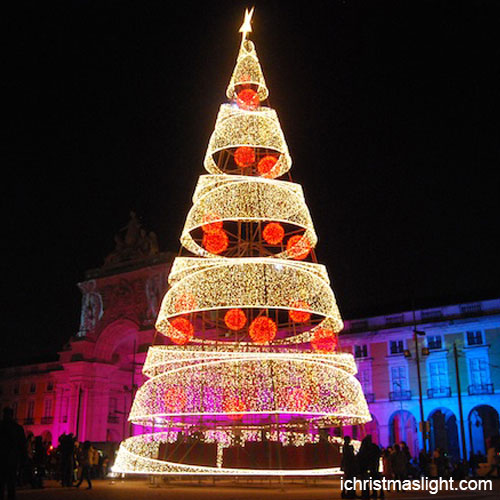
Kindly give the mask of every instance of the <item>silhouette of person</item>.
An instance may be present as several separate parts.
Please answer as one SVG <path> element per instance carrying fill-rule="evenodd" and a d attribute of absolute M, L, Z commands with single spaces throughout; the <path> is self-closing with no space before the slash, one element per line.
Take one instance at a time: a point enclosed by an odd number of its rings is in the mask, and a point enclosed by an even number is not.
<path fill-rule="evenodd" d="M 8 500 L 14 500 L 16 497 L 16 480 L 19 467 L 26 459 L 26 442 L 23 427 L 16 422 L 14 418 L 13 409 L 6 407 L 3 411 L 3 419 L 0 423 L 0 496 L 3 500 L 5 488 L 7 489 L 7 496 Z"/>
<path fill-rule="evenodd" d="M 342 447 L 342 453 L 341 468 L 344 473 L 343 491 L 341 493 L 341 498 L 355 498 L 355 489 L 348 490 L 347 491 L 345 481 L 351 480 L 355 477 L 357 468 L 357 462 L 353 446 L 350 444 L 351 440 L 350 436 L 344 436 L 344 443 Z"/>
<path fill-rule="evenodd" d="M 88 484 L 87 490 L 92 488 L 90 472 L 91 472 L 91 464 L 92 460 L 93 450 L 89 441 L 85 441 L 79 453 L 78 460 L 82 468 L 81 475 L 79 482 L 75 485 L 78 489 L 85 478 Z"/>

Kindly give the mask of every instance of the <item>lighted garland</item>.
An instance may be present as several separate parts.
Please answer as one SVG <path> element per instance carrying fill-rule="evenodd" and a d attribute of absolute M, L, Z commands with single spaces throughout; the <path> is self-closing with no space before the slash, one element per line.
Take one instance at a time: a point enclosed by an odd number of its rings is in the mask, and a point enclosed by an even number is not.
<path fill-rule="evenodd" d="M 158 331 L 170 337 L 172 333 L 171 319 L 179 315 L 205 310 L 244 308 L 272 308 L 290 310 L 297 310 L 296 304 L 290 301 L 290 291 L 295 291 L 298 295 L 303 312 L 321 316 L 328 320 L 322 327 L 331 328 L 336 332 L 342 328 L 343 324 L 336 304 L 334 295 L 327 281 L 322 278 L 320 269 L 315 273 L 310 271 L 317 265 L 311 264 L 304 266 L 299 263 L 284 260 L 259 258 L 227 259 L 199 259 L 197 267 L 191 258 L 189 272 L 185 271 L 181 279 L 175 282 L 163 299 L 156 325 Z M 184 303 L 180 298 L 193 293 L 196 309 L 179 310 L 179 306 Z M 287 341 L 292 342 L 297 340 L 291 335 Z M 176 262 L 183 259 L 177 257 Z M 173 272 L 175 276 L 175 262 Z"/>
<path fill-rule="evenodd" d="M 351 425 L 369 421 L 370 416 L 358 382 L 354 376 L 356 369 L 353 357 L 344 353 L 326 355 L 300 352 L 269 353 L 265 355 L 261 352 L 249 352 L 205 351 L 204 347 L 177 348 L 165 346 L 150 347 L 144 369 L 145 374 L 158 373 L 138 391 L 147 397 L 138 394 L 130 419 L 141 424 L 171 427 L 175 426 L 177 430 L 136 436 L 125 440 L 120 447 L 113 471 L 124 473 L 177 474 L 263 475 L 263 469 L 222 467 L 223 448 L 234 445 L 236 441 L 231 434 L 231 428 L 223 428 L 201 431 L 205 443 L 217 443 L 217 467 L 182 464 L 158 459 L 161 443 L 175 443 L 183 427 L 188 433 L 191 427 L 199 433 L 197 424 L 193 427 L 185 423 L 186 415 L 185 404 L 193 405 L 199 400 L 192 390 L 202 387 L 192 377 L 207 377 L 206 367 L 214 368 L 214 362 L 223 359 L 236 361 L 247 359 L 252 365 L 248 367 L 250 372 L 271 362 L 274 370 L 278 372 L 275 381 L 279 382 L 275 394 L 287 405 L 286 412 L 303 414 L 311 404 L 311 398 L 320 398 L 321 390 L 308 390 L 308 383 L 295 387 L 288 382 L 281 386 L 283 377 L 295 379 L 310 376 L 315 386 L 321 385 L 316 382 L 318 377 L 331 375 L 331 370 L 324 368 L 335 366 L 337 372 L 354 384 L 354 393 L 350 394 L 343 386 L 338 387 L 338 379 L 327 381 L 327 387 L 336 387 L 339 400 L 345 414 L 326 415 L 324 402 L 317 403 L 323 410 L 312 417 L 323 423 Z M 226 413 L 229 421 L 238 422 L 248 413 L 247 400 L 252 405 L 252 397 L 241 392 L 242 387 L 223 380 L 219 384 L 221 396 L 227 396 L 229 387 L 236 395 L 222 400 L 222 413 Z M 280 440 L 283 445 L 301 446 L 319 442 L 319 435 L 305 429 L 301 432 L 284 430 L 265 432 L 266 439 L 273 441 Z M 265 470 L 266 475 L 325 475 L 340 473 L 339 468 L 330 468 Z M 185 373 L 189 374 L 188 393 L 180 392 L 182 411 L 169 409 L 160 393 L 171 394 L 172 388 L 177 392 Z M 261 427 L 238 430 L 238 443 L 243 447 L 247 441 L 260 441 L 262 434 Z M 143 418 L 134 418 L 134 413 L 144 400 L 145 406 Z M 346 408 L 355 401 L 357 415 L 346 415 Z M 236 370 L 231 369 L 218 371 L 230 377 Z M 327 440 L 340 444 L 340 439 L 329 436 Z M 281 429 L 293 428 L 297 426 L 284 423 Z M 180 414 L 181 420 L 177 423 L 171 418 Z M 267 415 L 273 412 L 270 405 L 263 414 Z M 282 373 L 279 367 L 282 362 L 286 366 Z M 263 404 L 274 404 L 264 397 Z M 152 414 L 159 407 L 163 413 Z M 177 382 L 168 383 L 168 376 Z M 290 360 L 295 362 L 290 372 Z M 232 397 L 236 403 L 230 404 Z M 359 442 L 353 443 L 359 448 Z"/>
<path fill-rule="evenodd" d="M 189 257 L 178 257 L 174 259 L 168 277 L 168 281 L 169 285 L 173 286 L 181 281 L 186 277 L 193 273 L 216 266 L 224 265 L 228 262 L 261 262 L 274 264 L 278 268 L 283 265 L 309 272 L 328 284 L 330 284 L 329 277 L 325 266 L 321 264 L 317 263 L 289 260 L 283 260 L 275 258 L 254 257 L 241 259 L 235 258 L 227 259 L 211 256 L 211 258 Z M 186 292 L 190 295 L 190 290 Z"/>
<path fill-rule="evenodd" d="M 205 239 L 217 229 L 221 229 L 223 221 L 242 221 L 267 222 L 272 221 L 291 224 L 305 230 L 302 241 L 307 241 L 307 248 L 300 246 L 301 236 L 292 236 L 294 248 L 275 254 L 276 257 L 295 258 L 296 254 L 306 253 L 315 245 L 317 238 L 309 212 L 305 202 L 302 190 L 299 185 L 288 182 L 243 176 L 201 176 L 193 198 L 194 203 L 187 216 L 181 237 L 181 242 L 184 247 L 195 254 L 207 257 L 215 254 L 202 247 L 193 239 L 192 232 L 201 226 L 203 230 Z"/>
<path fill-rule="evenodd" d="M 331 444 L 343 445 L 343 438 L 329 434 L 321 438 L 317 429 L 310 433 L 306 426 L 298 426 L 294 424 L 282 426 L 279 431 L 273 430 L 264 430 L 259 426 L 248 426 L 244 428 L 234 427 L 209 429 L 179 428 L 175 426 L 168 426 L 161 431 L 135 435 L 131 440 L 142 441 L 150 443 L 160 443 L 173 444 L 179 441 L 179 437 L 184 438 L 192 437 L 195 432 L 199 436 L 202 442 L 208 444 L 217 444 L 224 448 L 232 447 L 237 443 L 243 447 L 248 443 L 259 442 L 263 440 L 281 443 L 285 446 L 292 446 L 299 447 L 308 444 L 318 444 L 322 438 Z M 361 442 L 352 438 L 351 442 L 355 451 L 359 451 Z"/>
<path fill-rule="evenodd" d="M 169 475 L 203 475 L 214 476 L 218 475 L 229 476 L 260 476 L 264 474 L 270 476 L 325 476 L 341 474 L 340 467 L 331 467 L 307 469 L 272 469 L 266 470 L 260 469 L 223 467 L 222 464 L 215 466 L 205 466 L 176 463 L 156 458 L 159 454 L 160 447 L 166 436 L 162 433 L 149 434 L 134 436 L 123 441 L 120 446 L 115 463 L 111 470 L 115 473 Z"/>
<path fill-rule="evenodd" d="M 233 396 L 228 397 L 223 399 L 223 408 L 224 412 L 230 420 L 239 420 L 243 418 L 243 416 L 247 409 L 245 402 L 241 398 Z"/>
<path fill-rule="evenodd" d="M 144 471 L 151 474 L 168 475 L 200 474 L 213 475 L 241 475 L 245 476 L 262 475 L 262 469 L 232 468 L 223 467 L 222 451 L 234 444 L 234 436 L 231 431 L 207 430 L 202 432 L 204 443 L 217 443 L 217 467 L 183 464 L 157 459 L 161 445 L 165 443 L 172 444 L 177 441 L 179 433 L 174 431 L 160 432 L 139 435 L 131 437 L 121 443 L 115 463 L 112 469 L 113 473 L 140 473 Z M 319 442 L 319 435 L 308 433 L 289 431 L 265 432 L 266 440 L 275 442 L 279 440 L 284 446 L 303 446 L 307 444 L 315 444 Z M 330 468 L 281 470 L 277 469 L 269 471 L 271 475 L 284 476 L 308 475 L 316 476 L 341 474 L 340 467 L 328 467 Z M 248 442 L 261 441 L 262 433 L 260 429 L 250 429 L 238 431 L 238 440 L 243 447 Z M 343 442 L 342 438 L 328 435 L 327 439 L 329 443 L 341 446 Z M 350 441 L 355 451 L 359 451 L 361 442 L 355 440 Z"/>
<path fill-rule="evenodd" d="M 175 311 L 179 313 L 183 311 L 191 311 L 196 309 L 197 305 L 196 300 L 193 294 L 187 291 L 179 295 L 176 300 L 174 307 Z"/>
<path fill-rule="evenodd" d="M 204 162 L 205 169 L 212 174 L 223 174 L 223 170 L 216 162 L 215 155 L 223 150 L 234 149 L 244 146 L 254 148 L 261 148 L 274 151 L 275 156 L 279 158 L 275 165 L 265 175 L 274 178 L 281 176 L 289 170 L 292 163 L 276 112 L 272 108 L 260 107 L 254 111 L 243 110 L 238 107 L 223 103 L 220 108 L 214 131 L 210 139 Z"/>
<path fill-rule="evenodd" d="M 181 386 L 173 385 L 166 390 L 164 394 L 164 401 L 165 409 L 174 413 L 177 412 L 182 411 L 185 407 L 187 403 L 187 398 L 185 390 Z"/>
<path fill-rule="evenodd" d="M 231 77 L 230 82 L 225 93 L 229 99 L 233 99 L 237 97 L 236 86 L 244 86 L 253 85 L 257 87 L 257 93 L 260 100 L 265 100 L 269 93 L 266 86 L 263 74 L 255 48 L 254 42 L 246 40 L 241 44 L 237 59 L 237 61 Z"/>
<path fill-rule="evenodd" d="M 217 345 L 204 343 L 203 345 L 192 344 L 182 347 L 170 345 L 150 346 L 143 368 L 143 373 L 149 378 L 173 369 L 210 361 L 247 359 L 261 360 L 264 353 L 269 353 L 259 346 L 253 345 L 246 346 L 243 352 L 238 344 L 231 344 Z M 352 354 L 337 352 L 331 352 L 327 353 L 317 352 L 298 351 L 293 347 L 288 348 L 284 347 L 277 351 L 272 351 L 273 359 L 286 360 L 291 357 L 295 360 L 312 360 L 318 363 L 326 363 L 336 367 L 351 375 L 355 375 L 358 371 Z"/>
<path fill-rule="evenodd" d="M 193 417 L 193 424 L 218 416 L 222 418 L 229 413 L 247 415 L 253 418 L 274 414 L 286 423 L 290 415 L 299 414 L 312 421 L 320 419 L 335 423 L 364 423 L 371 419 L 359 382 L 354 375 L 336 364 L 336 358 L 293 353 L 281 354 L 272 352 L 247 354 L 234 352 L 233 356 L 209 357 L 194 363 L 178 365 L 167 364 L 161 369 L 138 390 L 129 419 L 137 424 L 149 425 L 153 422 L 160 423 L 164 417 L 167 422 L 175 416 L 182 417 L 182 422 L 189 422 L 189 417 Z M 175 411 L 165 405 L 166 395 L 182 386 L 187 404 Z M 297 408 L 296 396 L 291 398 L 291 393 L 299 389 L 296 384 L 300 379 L 300 391 L 307 394 L 308 399 L 303 401 L 304 406 Z M 229 401 L 239 401 L 238 405 L 228 406 Z"/>

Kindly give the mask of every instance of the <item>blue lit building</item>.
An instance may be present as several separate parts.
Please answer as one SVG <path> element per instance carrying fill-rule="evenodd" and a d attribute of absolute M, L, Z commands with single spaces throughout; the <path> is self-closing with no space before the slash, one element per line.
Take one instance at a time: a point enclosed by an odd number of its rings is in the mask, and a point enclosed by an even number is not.
<path fill-rule="evenodd" d="M 344 430 L 357 438 L 369 432 L 382 447 L 401 441 L 406 441 L 414 455 L 422 448 L 423 440 L 420 430 L 420 407 L 414 330 L 419 331 L 418 340 L 423 400 L 424 427 L 428 430 L 428 449 L 439 447 L 447 450 L 450 455 L 457 458 L 461 456 L 462 442 L 454 346 L 462 397 L 464 438 L 467 456 L 471 453 L 485 453 L 489 438 L 499 434 L 500 392 L 500 298 L 470 303 L 446 306 L 348 321 L 341 336 L 342 350 L 354 353 L 359 371 L 358 376 L 368 401 L 374 420 L 363 428 L 349 428 Z"/>

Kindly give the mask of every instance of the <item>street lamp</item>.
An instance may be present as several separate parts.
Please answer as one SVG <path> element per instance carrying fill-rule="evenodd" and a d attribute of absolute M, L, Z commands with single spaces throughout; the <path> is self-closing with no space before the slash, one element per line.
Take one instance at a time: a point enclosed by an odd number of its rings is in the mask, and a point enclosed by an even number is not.
<path fill-rule="evenodd" d="M 413 334 L 415 344 L 416 360 L 417 371 L 418 385 L 419 395 L 420 417 L 420 429 L 422 433 L 423 445 L 423 449 L 424 453 L 427 453 L 427 434 L 425 421 L 423 404 L 422 387 L 420 365 L 420 359 L 418 341 L 418 336 L 424 336 L 426 335 L 425 331 L 419 331 L 416 327 L 415 310 L 413 310 L 413 321 L 414 325 Z"/>

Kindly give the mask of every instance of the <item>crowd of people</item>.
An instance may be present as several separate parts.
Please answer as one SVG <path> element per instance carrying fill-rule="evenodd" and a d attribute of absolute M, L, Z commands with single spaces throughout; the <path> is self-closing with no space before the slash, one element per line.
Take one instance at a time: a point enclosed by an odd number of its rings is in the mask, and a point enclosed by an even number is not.
<path fill-rule="evenodd" d="M 403 480 L 423 477 L 438 477 L 458 479 L 463 479 L 468 476 L 476 477 L 479 464 L 487 464 L 488 468 L 486 477 L 500 477 L 500 439 L 497 435 L 489 440 L 487 457 L 475 455 L 466 463 L 451 460 L 447 452 L 440 448 L 436 448 L 431 453 L 427 453 L 422 450 L 418 456 L 413 458 L 406 443 L 402 442 L 386 448 L 381 448 L 376 444 L 372 442 L 372 435 L 367 435 L 362 441 L 358 452 L 356 455 L 350 436 L 345 436 L 342 452 L 341 468 L 344 472 L 344 486 L 346 479 L 379 479 L 383 478 Z M 384 490 L 374 491 L 363 490 L 361 498 L 384 498 Z M 342 498 L 355 498 L 357 492 L 343 488 Z"/>
<path fill-rule="evenodd" d="M 72 486 L 79 487 L 85 479 L 86 480 L 88 489 L 92 489 L 92 478 L 103 477 L 108 473 L 105 469 L 109 461 L 88 441 L 82 443 L 78 442 L 72 434 L 62 434 L 59 438 L 59 445 L 57 449 L 59 458 L 59 462 L 60 478 L 62 486 L 68 487 Z"/>
<path fill-rule="evenodd" d="M 7 499 L 12 500 L 16 498 L 16 487 L 23 486 L 30 486 L 34 488 L 43 488 L 44 479 L 53 479 L 59 481 L 63 487 L 78 487 L 86 480 L 88 490 L 92 487 L 92 479 L 106 477 L 110 465 L 109 458 L 102 451 L 98 450 L 88 441 L 80 443 L 73 434 L 62 434 L 59 438 L 57 447 L 53 447 L 51 443 L 43 440 L 42 436 L 34 436 L 31 432 L 26 436 L 23 427 L 15 421 L 12 409 L 5 407 L 0 425 L 0 499 L 3 499 L 4 491 L 7 490 Z"/>

